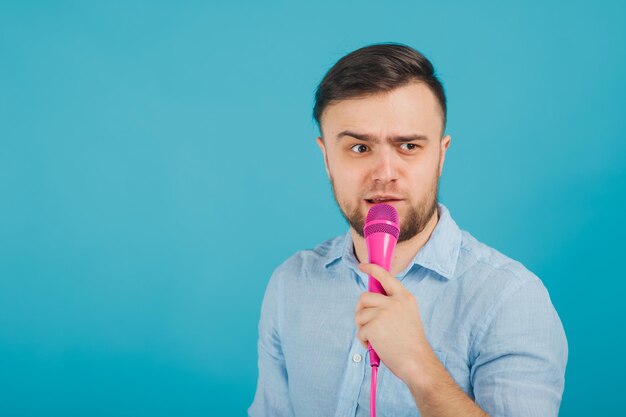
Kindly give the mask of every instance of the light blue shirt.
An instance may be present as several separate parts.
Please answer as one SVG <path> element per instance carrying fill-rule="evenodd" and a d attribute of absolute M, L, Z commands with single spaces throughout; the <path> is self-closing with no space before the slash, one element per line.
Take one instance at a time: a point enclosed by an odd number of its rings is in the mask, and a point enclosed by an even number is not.
<path fill-rule="evenodd" d="M 524 417 L 557 417 L 564 387 L 564 377 L 568 354 L 567 341 L 562 324 L 540 279 L 520 263 L 485 245 L 457 226 L 446 207 L 438 203 L 439 220 L 429 239 L 406 268 L 396 277 L 416 297 L 428 342 L 441 362 L 463 391 L 491 416 Z M 262 304 L 258 332 L 258 382 L 253 402 L 248 410 L 249 417 L 326 417 L 369 416 L 370 378 L 369 355 L 356 336 L 354 310 L 360 294 L 367 289 L 368 276 L 358 269 L 350 231 L 308 250 L 299 251 L 290 257 L 274 271 L 267 286 Z M 381 360 L 377 386 L 377 416 L 420 416 L 416 404 L 406 384 L 392 373 Z"/>

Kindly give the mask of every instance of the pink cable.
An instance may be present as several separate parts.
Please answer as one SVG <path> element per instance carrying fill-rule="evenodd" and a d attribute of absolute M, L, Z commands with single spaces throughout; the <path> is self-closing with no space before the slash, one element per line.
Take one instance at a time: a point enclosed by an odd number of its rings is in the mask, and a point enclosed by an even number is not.
<path fill-rule="evenodd" d="M 377 373 L 378 367 L 376 366 L 372 366 L 371 369 L 371 376 L 370 399 L 370 416 L 372 417 L 376 417 L 376 393 Z"/>

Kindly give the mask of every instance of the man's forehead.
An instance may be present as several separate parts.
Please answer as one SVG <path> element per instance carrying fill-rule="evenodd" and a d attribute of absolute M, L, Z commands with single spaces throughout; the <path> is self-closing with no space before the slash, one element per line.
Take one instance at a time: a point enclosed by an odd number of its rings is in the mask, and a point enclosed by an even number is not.
<path fill-rule="evenodd" d="M 386 93 L 382 93 L 358 98 L 348 99 L 329 104 L 323 113 L 321 127 L 325 136 L 331 136 L 334 140 L 341 132 L 348 131 L 379 138 L 415 135 L 438 136 L 442 123 L 442 113 L 439 105 L 429 88 L 420 83 L 398 88 Z"/>
<path fill-rule="evenodd" d="M 390 142 L 426 141 L 435 139 L 439 133 L 438 129 L 439 125 L 435 123 L 423 124 L 417 123 L 414 119 L 413 123 L 392 123 L 374 124 L 365 122 L 361 124 L 357 123 L 340 123 L 332 122 L 324 124 L 321 128 L 324 138 L 333 142 L 340 142 L 346 139 L 356 139 L 373 143 Z"/>

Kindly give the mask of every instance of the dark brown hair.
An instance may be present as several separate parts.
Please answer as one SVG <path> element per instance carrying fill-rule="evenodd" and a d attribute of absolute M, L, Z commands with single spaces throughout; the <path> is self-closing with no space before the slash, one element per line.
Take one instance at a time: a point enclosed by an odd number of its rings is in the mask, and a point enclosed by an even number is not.
<path fill-rule="evenodd" d="M 366 96 L 372 94 L 390 91 L 414 81 L 420 81 L 425 83 L 435 95 L 441 107 L 443 117 L 442 132 L 445 131 L 447 112 L 446 99 L 443 87 L 441 83 L 434 73 L 434 68 L 430 61 L 419 52 L 408 46 L 397 43 L 382 43 L 367 46 L 356 50 L 341 58 L 326 74 L 316 89 L 313 117 L 321 133 L 321 117 L 326 106 L 338 101 Z"/>

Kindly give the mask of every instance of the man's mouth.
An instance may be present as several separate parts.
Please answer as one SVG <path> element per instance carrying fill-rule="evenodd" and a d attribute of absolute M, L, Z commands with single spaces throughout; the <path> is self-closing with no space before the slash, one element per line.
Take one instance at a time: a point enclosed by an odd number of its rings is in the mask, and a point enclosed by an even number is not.
<path fill-rule="evenodd" d="M 371 205 L 376 204 L 386 203 L 388 204 L 400 201 L 402 201 L 401 199 L 395 198 L 388 198 L 383 197 L 379 198 L 365 199 L 366 202 Z"/>

